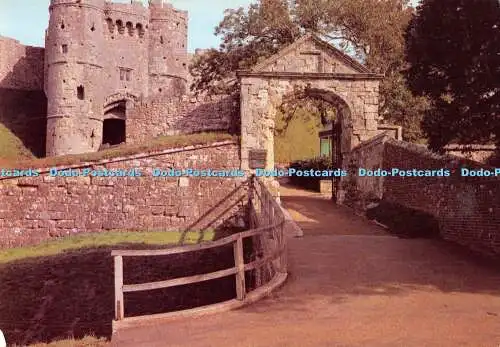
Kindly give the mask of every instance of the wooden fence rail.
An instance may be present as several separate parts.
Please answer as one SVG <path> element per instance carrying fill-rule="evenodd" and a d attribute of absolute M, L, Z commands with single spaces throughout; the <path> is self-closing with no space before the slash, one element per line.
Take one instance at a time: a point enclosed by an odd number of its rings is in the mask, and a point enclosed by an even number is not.
<path fill-rule="evenodd" d="M 153 290 L 197 283 L 234 275 L 236 283 L 236 300 L 243 305 L 249 294 L 245 280 L 245 271 L 268 268 L 267 272 L 272 279 L 265 284 L 259 286 L 252 291 L 262 293 L 269 292 L 286 279 L 287 270 L 286 251 L 286 239 L 284 234 L 285 218 L 280 206 L 262 181 L 253 177 L 249 181 L 249 188 L 248 201 L 250 230 L 242 232 L 214 241 L 197 244 L 166 249 L 144 250 L 113 250 L 111 254 L 114 258 L 115 302 L 115 319 L 113 325 L 129 320 L 136 322 L 145 319 L 151 320 L 153 318 L 166 315 L 156 315 L 125 318 L 125 312 L 124 293 Z M 193 252 L 221 247 L 229 244 L 233 244 L 234 266 L 230 268 L 203 274 L 147 283 L 133 284 L 124 284 L 123 275 L 124 270 L 123 263 L 123 257 L 142 257 L 161 256 Z M 246 238 L 253 238 L 253 245 L 261 248 L 255 260 L 245 264 L 243 242 Z M 234 302 L 228 303 L 227 307 L 233 308 L 238 305 Z M 256 293 L 248 302 L 255 301 Z M 263 273 L 258 271 L 256 277 Z M 255 282 L 260 284 L 260 279 Z"/>

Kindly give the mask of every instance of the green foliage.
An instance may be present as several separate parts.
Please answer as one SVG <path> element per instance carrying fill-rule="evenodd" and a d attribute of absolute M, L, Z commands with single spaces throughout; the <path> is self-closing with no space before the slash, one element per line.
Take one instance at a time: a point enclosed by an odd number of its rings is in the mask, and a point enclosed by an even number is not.
<path fill-rule="evenodd" d="M 300 160 L 313 157 L 318 155 L 320 151 L 320 140 L 318 134 L 321 129 L 320 117 L 316 114 L 301 107 L 291 119 L 286 119 L 286 115 L 281 113 L 276 116 L 276 129 L 274 150 L 276 163 L 287 164 L 295 160 Z"/>
<path fill-rule="evenodd" d="M 0 123 L 0 158 L 5 159 L 30 159 L 35 157 L 24 145 L 21 140 L 6 127 Z"/>
<path fill-rule="evenodd" d="M 428 97 L 431 101 L 431 108 L 425 113 L 424 129 L 429 138 L 430 147 L 439 151 L 449 142 L 471 143 L 500 141 L 500 3 L 496 0 L 423 0 L 407 31 L 407 58 L 411 66 L 407 73 L 412 89 L 416 94 Z"/>
<path fill-rule="evenodd" d="M 69 339 L 61 340 L 49 343 L 38 343 L 28 346 L 31 347 L 102 347 L 109 346 L 109 342 L 104 338 L 99 338 L 92 336 L 86 336 L 82 339 L 77 340 L 75 339 Z"/>
<path fill-rule="evenodd" d="M 293 162 L 289 167 L 299 170 L 333 170 L 333 165 L 332 158 L 325 156 L 319 156 L 306 160 L 302 160 Z"/>
<path fill-rule="evenodd" d="M 347 53 L 355 56 L 360 60 L 364 61 L 368 68 L 375 72 L 386 74 L 387 78 L 381 89 L 381 99 L 380 112 L 387 122 L 404 126 L 407 130 L 408 140 L 417 140 L 420 136 L 420 115 L 425 105 L 424 98 L 415 98 L 408 91 L 405 80 L 401 76 L 401 71 L 405 68 L 404 53 L 404 33 L 413 12 L 408 0 L 386 0 L 382 1 L 368 0 L 258 0 L 247 8 L 227 9 L 224 18 L 215 30 L 215 34 L 222 38 L 222 44 L 218 50 L 213 49 L 196 58 L 190 69 L 194 79 L 191 89 L 196 92 L 221 93 L 238 94 L 240 89 L 235 74 L 237 70 L 249 68 L 259 62 L 275 53 L 307 32 L 313 32 L 343 49 Z M 392 100 L 396 95 L 398 100 Z"/>

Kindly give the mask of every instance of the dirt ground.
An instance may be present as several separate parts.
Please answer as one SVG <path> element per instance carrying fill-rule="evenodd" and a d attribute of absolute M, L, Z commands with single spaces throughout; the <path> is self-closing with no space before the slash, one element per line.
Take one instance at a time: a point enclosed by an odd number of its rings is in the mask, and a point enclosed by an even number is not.
<path fill-rule="evenodd" d="M 113 338 L 112 346 L 218 346 L 265 347 L 272 346 L 320 346 L 443 347 L 447 346 L 500 347 L 500 270 L 458 248 L 437 240 L 415 239 L 401 239 L 387 234 L 385 230 L 316 194 L 285 188 L 282 192 L 282 201 L 304 230 L 304 238 L 289 239 L 290 277 L 284 286 L 270 297 L 258 303 L 236 311 L 193 319 L 188 319 L 119 331 Z"/>

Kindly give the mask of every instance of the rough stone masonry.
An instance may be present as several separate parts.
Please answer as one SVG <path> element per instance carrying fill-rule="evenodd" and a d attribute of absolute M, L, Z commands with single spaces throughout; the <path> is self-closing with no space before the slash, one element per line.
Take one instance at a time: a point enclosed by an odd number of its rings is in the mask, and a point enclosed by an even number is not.
<path fill-rule="evenodd" d="M 240 166 L 238 144 L 231 142 L 213 144 L 167 150 L 152 154 L 139 154 L 71 168 L 76 169 L 90 168 L 94 170 L 106 169 L 111 170 L 121 169 L 125 170 L 140 169 L 143 173 L 143 177 L 52 177 L 48 171 L 37 177 L 9 178 L 0 178 L 0 248 L 35 244 L 51 238 L 89 232 L 99 232 L 109 230 L 138 231 L 153 230 L 165 231 L 202 230 L 217 227 L 232 217 L 237 218 L 246 200 L 237 201 L 246 195 L 245 178 L 155 177 L 151 175 L 153 168 L 232 170 Z"/>

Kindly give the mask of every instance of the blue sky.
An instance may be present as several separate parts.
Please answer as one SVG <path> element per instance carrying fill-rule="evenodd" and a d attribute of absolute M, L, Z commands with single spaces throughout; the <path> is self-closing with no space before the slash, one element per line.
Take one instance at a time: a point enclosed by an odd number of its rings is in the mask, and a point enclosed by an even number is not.
<path fill-rule="evenodd" d="M 48 24 L 48 12 L 49 0 L 0 0 L 0 35 L 14 38 L 27 45 L 40 46 L 44 46 L 44 36 L 45 30 Z M 214 36 L 214 28 L 220 22 L 223 17 L 223 11 L 228 8 L 236 8 L 242 6 L 246 6 L 252 2 L 251 0 L 169 0 L 176 8 L 189 11 L 189 30 L 188 49 L 192 52 L 196 48 L 201 48 L 218 47 L 219 42 L 218 38 Z M 128 2 L 131 0 L 115 0 L 113 2 Z"/>
<path fill-rule="evenodd" d="M 48 24 L 48 14 L 49 0 L 0 0 L 0 35 L 14 38 L 27 45 L 44 46 L 44 36 L 45 30 Z M 240 6 L 246 6 L 251 3 L 251 0 L 169 0 L 176 8 L 189 11 L 189 51 L 194 51 L 195 48 L 199 48 L 218 47 L 219 41 L 214 35 L 214 28 L 220 22 L 223 17 L 223 11 L 228 8 L 236 8 Z M 112 1 L 126 3 L 131 0 L 116 0 Z"/>

